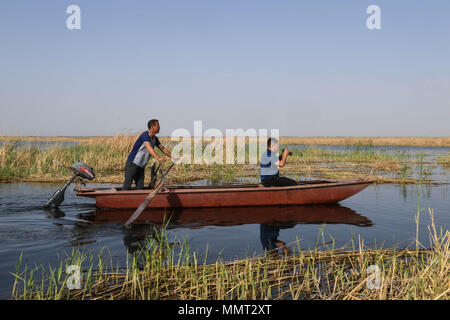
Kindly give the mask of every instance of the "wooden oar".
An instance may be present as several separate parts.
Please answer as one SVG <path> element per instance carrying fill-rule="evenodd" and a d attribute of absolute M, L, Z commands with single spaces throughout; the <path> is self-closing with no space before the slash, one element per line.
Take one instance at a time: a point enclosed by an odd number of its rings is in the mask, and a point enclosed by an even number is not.
<path fill-rule="evenodd" d="M 155 187 L 155 184 L 157 180 L 157 174 L 159 170 L 161 163 L 159 163 L 157 168 L 155 170 L 155 166 L 156 162 L 152 164 L 151 171 L 151 180 L 149 184 L 149 188 L 152 189 Z"/>
<path fill-rule="evenodd" d="M 172 162 L 172 163 L 165 173 L 162 175 L 161 180 L 155 188 L 145 199 L 136 210 L 130 218 L 126 221 L 125 226 L 126 227 L 127 227 L 135 221 L 139 216 L 147 207 L 156 195 L 161 189 L 163 185 L 165 178 L 172 168 L 176 162 Z"/>

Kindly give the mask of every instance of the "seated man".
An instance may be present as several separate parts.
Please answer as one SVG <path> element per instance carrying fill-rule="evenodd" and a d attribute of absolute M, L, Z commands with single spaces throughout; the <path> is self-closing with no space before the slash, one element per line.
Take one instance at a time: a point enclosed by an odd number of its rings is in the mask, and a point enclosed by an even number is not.
<path fill-rule="evenodd" d="M 144 189 L 144 176 L 145 168 L 151 156 L 161 162 L 166 161 L 167 158 L 158 156 L 154 149 L 157 146 L 163 153 L 169 157 L 171 157 L 171 153 L 160 143 L 156 135 L 160 131 L 159 120 L 153 119 L 148 122 L 148 131 L 143 132 L 136 141 L 127 159 L 125 166 L 125 178 L 122 190 L 129 190 L 134 179 L 136 185 L 136 189 Z"/>
<path fill-rule="evenodd" d="M 268 150 L 262 154 L 260 164 L 260 170 L 261 182 L 264 186 L 268 187 L 273 186 L 288 186 L 297 185 L 296 181 L 286 177 L 279 177 L 279 172 L 278 168 L 285 166 L 286 159 L 289 153 L 289 149 L 285 149 L 280 159 L 277 155 L 278 149 L 279 147 L 278 140 L 274 138 L 269 138 L 267 142 L 267 146 Z"/>

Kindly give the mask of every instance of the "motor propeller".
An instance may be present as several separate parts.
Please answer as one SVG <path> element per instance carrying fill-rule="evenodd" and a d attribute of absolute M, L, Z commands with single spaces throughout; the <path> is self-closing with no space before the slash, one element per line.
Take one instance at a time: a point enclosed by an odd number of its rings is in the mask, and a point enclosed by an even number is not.
<path fill-rule="evenodd" d="M 53 161 L 57 164 L 63 167 L 72 171 L 73 175 L 66 184 L 55 192 L 44 205 L 44 207 L 49 208 L 53 207 L 58 208 L 60 204 L 64 201 L 65 192 L 67 188 L 75 179 L 80 178 L 81 180 L 85 179 L 89 180 L 93 180 L 95 177 L 94 169 L 86 164 L 82 162 L 78 162 L 74 163 L 71 167 L 69 167 L 59 162 Z"/>

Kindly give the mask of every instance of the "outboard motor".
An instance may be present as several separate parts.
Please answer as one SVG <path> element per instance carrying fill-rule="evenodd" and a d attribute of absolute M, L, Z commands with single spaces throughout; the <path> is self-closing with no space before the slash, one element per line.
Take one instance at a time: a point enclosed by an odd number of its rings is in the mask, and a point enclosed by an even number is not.
<path fill-rule="evenodd" d="M 95 176 L 94 169 L 90 167 L 86 164 L 82 162 L 78 162 L 74 163 L 71 167 L 67 167 L 57 162 L 56 163 L 73 171 L 73 175 L 67 183 L 61 188 L 54 193 L 46 203 L 44 206 L 48 208 L 52 207 L 52 206 L 57 208 L 64 200 L 64 196 L 66 188 L 77 178 L 92 180 L 96 177 Z"/>

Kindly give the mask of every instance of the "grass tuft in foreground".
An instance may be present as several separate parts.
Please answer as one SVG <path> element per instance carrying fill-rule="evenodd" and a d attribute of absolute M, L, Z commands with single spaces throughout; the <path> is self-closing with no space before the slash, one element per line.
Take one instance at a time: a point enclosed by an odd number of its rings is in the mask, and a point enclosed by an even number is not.
<path fill-rule="evenodd" d="M 187 242 L 171 243 L 163 229 L 156 230 L 137 254 L 130 255 L 125 267 L 114 266 L 111 258 L 105 259 L 102 251 L 97 257 L 83 254 L 76 250 L 56 268 L 37 267 L 32 269 L 22 265 L 21 259 L 14 273 L 15 281 L 12 295 L 14 299 L 234 299 L 419 299 L 450 299 L 450 269 L 449 258 L 450 232 L 437 231 L 434 225 L 432 209 L 430 212 L 432 223 L 429 229 L 430 249 L 365 249 L 364 241 L 352 242 L 351 248 L 334 249 L 334 243 L 326 250 L 302 250 L 298 242 L 290 246 L 290 255 L 280 257 L 277 252 L 230 262 L 219 259 L 213 264 L 200 261 L 195 253 L 191 253 Z M 67 285 L 70 278 L 65 272 L 66 268 L 74 263 L 83 270 L 79 289 L 68 290 Z"/>

